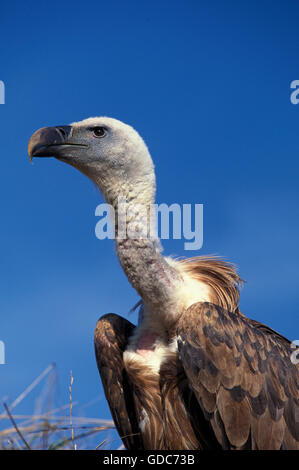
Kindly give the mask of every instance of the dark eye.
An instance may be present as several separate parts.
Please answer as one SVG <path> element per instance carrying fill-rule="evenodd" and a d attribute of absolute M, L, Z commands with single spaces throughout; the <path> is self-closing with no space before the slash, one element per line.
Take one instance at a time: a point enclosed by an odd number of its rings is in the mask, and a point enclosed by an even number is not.
<path fill-rule="evenodd" d="M 106 129 L 103 127 L 94 127 L 92 130 L 95 137 L 100 138 L 105 136 L 106 134 Z"/>

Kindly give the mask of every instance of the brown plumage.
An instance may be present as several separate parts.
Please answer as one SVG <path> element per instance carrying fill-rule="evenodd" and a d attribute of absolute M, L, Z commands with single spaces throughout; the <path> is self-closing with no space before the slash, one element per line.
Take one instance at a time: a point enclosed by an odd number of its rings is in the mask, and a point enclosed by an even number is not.
<path fill-rule="evenodd" d="M 211 449 L 220 447 L 194 396 L 188 385 L 188 380 L 177 354 L 170 354 L 161 368 L 160 375 L 144 370 L 138 363 L 124 364 L 122 356 L 134 327 L 131 323 L 121 317 L 114 314 L 107 314 L 98 321 L 95 331 L 95 350 L 97 362 L 104 389 L 117 430 L 126 448 L 136 450 L 149 449 Z M 140 424 L 146 417 L 150 421 L 141 433 Z"/>
<path fill-rule="evenodd" d="M 299 371 L 297 366 L 290 361 L 292 352 L 290 342 L 263 325 L 239 315 L 225 310 L 212 304 L 195 304 L 181 317 L 178 327 L 178 349 L 180 358 L 192 389 L 222 448 L 253 449 L 299 449 L 299 424 L 296 420 L 299 403 Z"/>
<path fill-rule="evenodd" d="M 292 349 L 288 340 L 265 325 L 247 318 L 239 312 L 238 305 L 240 279 L 231 264 L 208 256 L 180 261 L 181 267 L 189 275 L 209 285 L 213 292 L 213 303 L 195 303 L 185 310 L 174 327 L 169 331 L 170 341 L 177 337 L 177 352 L 167 352 L 158 374 L 144 368 L 137 362 L 124 363 L 122 356 L 135 327 L 123 318 L 111 314 L 99 320 L 95 335 L 96 356 L 107 399 L 119 433 L 127 449 L 299 449 L 299 425 L 297 420 L 299 405 L 299 367 L 291 362 Z M 126 417 L 125 425 L 120 422 L 120 417 Z M 142 426 L 143 419 L 147 423 Z"/>

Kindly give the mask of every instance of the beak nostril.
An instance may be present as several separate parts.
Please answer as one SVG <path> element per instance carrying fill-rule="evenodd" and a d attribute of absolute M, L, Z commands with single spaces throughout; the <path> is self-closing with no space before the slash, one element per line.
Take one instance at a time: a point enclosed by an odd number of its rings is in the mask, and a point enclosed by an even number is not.
<path fill-rule="evenodd" d="M 58 127 L 57 129 L 60 131 L 64 138 L 66 137 L 66 132 L 63 127 Z"/>
<path fill-rule="evenodd" d="M 72 130 L 71 126 L 56 126 L 55 128 L 60 134 L 63 139 L 66 140 L 71 136 L 71 132 Z"/>

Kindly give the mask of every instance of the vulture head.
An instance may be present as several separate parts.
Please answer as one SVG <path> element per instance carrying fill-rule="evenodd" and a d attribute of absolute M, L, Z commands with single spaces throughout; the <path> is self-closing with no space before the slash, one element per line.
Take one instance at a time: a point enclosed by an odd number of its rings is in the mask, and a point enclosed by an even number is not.
<path fill-rule="evenodd" d="M 34 133 L 29 142 L 28 151 L 31 160 L 35 157 L 53 157 L 75 167 L 95 182 L 100 188 L 107 200 L 112 200 L 118 195 L 133 191 L 142 193 L 147 196 L 147 202 L 152 202 L 155 191 L 155 183 L 154 166 L 146 145 L 138 133 L 130 126 L 112 118 L 102 117 L 88 119 L 65 126 L 47 127 L 40 129 Z"/>

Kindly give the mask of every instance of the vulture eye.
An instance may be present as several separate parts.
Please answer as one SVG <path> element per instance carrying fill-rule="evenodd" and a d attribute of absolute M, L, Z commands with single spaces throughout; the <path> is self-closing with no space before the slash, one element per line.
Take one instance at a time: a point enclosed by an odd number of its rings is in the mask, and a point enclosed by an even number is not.
<path fill-rule="evenodd" d="M 103 127 L 94 127 L 92 130 L 95 137 L 100 138 L 105 136 L 106 134 L 106 129 Z"/>

